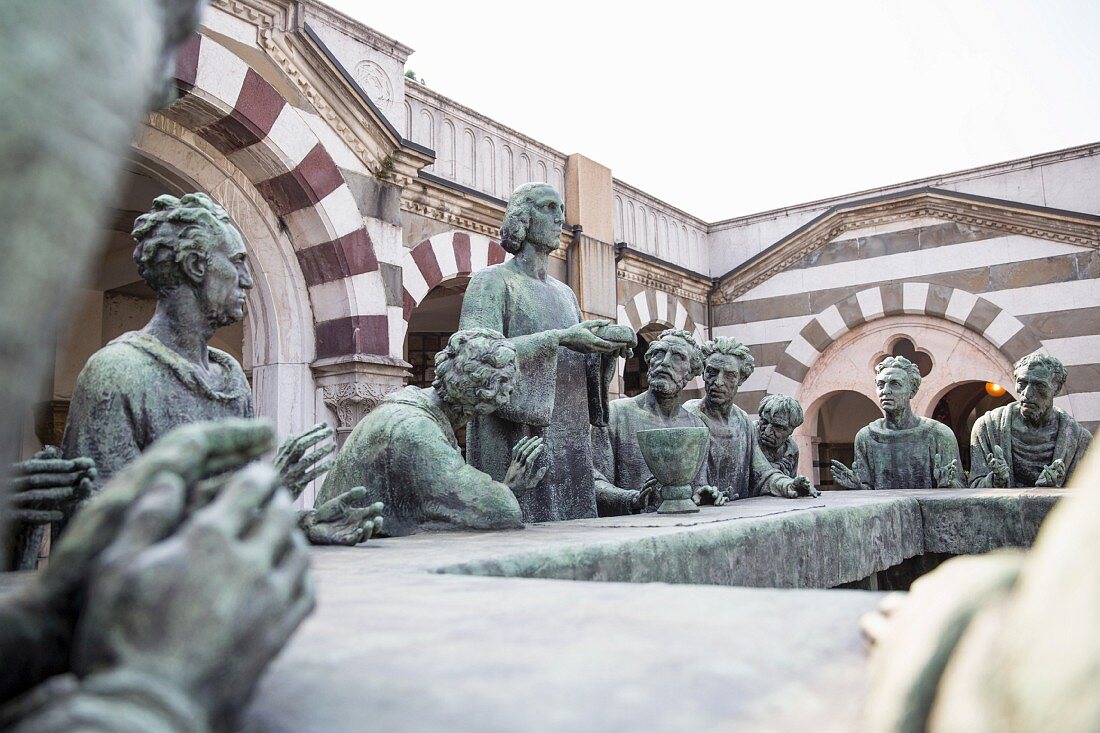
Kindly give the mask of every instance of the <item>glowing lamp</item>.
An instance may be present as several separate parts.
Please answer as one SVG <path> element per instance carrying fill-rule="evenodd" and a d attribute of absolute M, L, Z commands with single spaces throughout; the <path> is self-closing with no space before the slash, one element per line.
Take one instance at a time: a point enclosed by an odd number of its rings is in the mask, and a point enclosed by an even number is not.
<path fill-rule="evenodd" d="M 1006 390 L 1003 386 L 995 383 L 987 382 L 985 385 L 985 390 L 990 397 L 999 397 L 1005 394 Z"/>

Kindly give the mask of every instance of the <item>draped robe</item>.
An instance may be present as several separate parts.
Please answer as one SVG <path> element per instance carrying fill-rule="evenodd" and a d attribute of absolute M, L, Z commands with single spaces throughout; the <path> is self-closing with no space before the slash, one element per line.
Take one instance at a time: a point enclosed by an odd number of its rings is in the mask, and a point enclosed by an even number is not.
<path fill-rule="evenodd" d="M 443 410 L 429 398 L 432 390 L 409 386 L 387 396 L 381 404 L 360 421 L 347 439 L 326 478 L 317 499 L 318 505 L 360 485 L 368 491 L 362 505 L 380 501 L 384 503 L 382 535 L 387 536 L 408 535 L 420 529 L 505 529 L 522 527 L 520 509 L 515 496 L 509 488 L 464 462 L 451 425 Z"/>
<path fill-rule="evenodd" d="M 710 431 L 710 441 L 707 461 L 709 482 L 732 496 L 736 494 L 742 499 L 767 494 L 778 494 L 782 476 L 767 459 L 757 444 L 753 427 L 746 413 L 736 405 L 731 405 L 728 421 L 703 409 L 704 399 L 694 399 L 686 402 L 684 406 L 686 410 L 700 419 Z"/>
<path fill-rule="evenodd" d="M 919 417 L 916 427 L 897 430 L 887 428 L 883 417 L 860 429 L 855 438 L 855 459 L 852 467 L 858 475 L 864 487 L 878 490 L 938 488 L 933 474 L 936 454 L 940 455 L 941 466 L 960 459 L 957 443 L 951 430 L 945 425 L 929 418 Z M 949 488 L 963 488 L 961 462 L 956 481 Z"/>
<path fill-rule="evenodd" d="M 1000 445 L 1009 470 L 1008 487 L 1033 486 L 1034 480 L 1022 480 L 1024 471 L 1015 465 L 1018 458 L 1014 449 L 1013 424 L 1019 417 L 1019 403 L 1013 403 L 994 409 L 979 418 L 972 431 L 970 486 L 975 487 L 995 487 L 993 475 L 986 460 L 988 455 L 993 453 L 993 446 Z M 1049 459 L 1046 455 L 1036 461 L 1031 473 L 1036 473 L 1055 459 L 1062 459 L 1066 466 L 1066 483 L 1090 445 L 1092 435 L 1074 419 L 1059 408 L 1054 408 L 1057 422 L 1056 437 L 1050 447 Z"/>
<path fill-rule="evenodd" d="M 512 342 L 517 351 L 518 374 L 509 403 L 490 415 L 476 417 L 467 426 L 467 461 L 499 482 L 505 477 L 514 444 L 524 436 L 539 435 L 546 441 L 538 463 L 549 468 L 539 485 L 519 497 L 525 523 L 596 517 L 596 491 L 594 482 L 590 425 L 606 426 L 608 410 L 607 394 L 616 356 L 585 355 L 558 345 L 558 335 L 550 331 L 569 328 L 582 320 L 577 298 L 567 285 L 548 275 L 544 282 L 520 271 L 513 259 L 478 272 L 472 279 L 465 294 L 459 328 L 481 327 L 497 330 Z"/>

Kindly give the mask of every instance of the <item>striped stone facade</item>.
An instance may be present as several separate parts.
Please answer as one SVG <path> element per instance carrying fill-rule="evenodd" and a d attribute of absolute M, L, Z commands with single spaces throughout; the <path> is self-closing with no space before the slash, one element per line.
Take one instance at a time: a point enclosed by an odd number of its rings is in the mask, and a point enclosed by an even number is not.
<path fill-rule="evenodd" d="M 1063 359 L 1070 376 L 1058 403 L 1093 430 L 1100 422 L 1100 254 L 1095 250 L 1100 221 L 1090 215 L 1046 212 L 1032 209 L 1028 235 L 1018 234 L 1003 222 L 964 223 L 943 220 L 926 212 L 888 224 L 869 227 L 801 251 L 799 257 L 768 277 L 740 283 L 741 294 L 714 308 L 715 333 L 735 335 L 749 345 L 757 360 L 757 371 L 745 386 L 738 403 L 752 413 L 764 394 L 780 392 L 800 397 L 803 378 L 835 340 L 861 324 L 891 315 L 918 314 L 959 324 L 991 343 L 1010 363 L 1039 349 Z M 1080 229 L 1072 244 L 1056 229 L 1070 220 Z M 1056 220 L 1050 229 L 1040 229 L 1042 218 Z M 853 218 L 848 229 L 858 229 L 862 221 Z"/>
<path fill-rule="evenodd" d="M 806 387 L 843 340 L 904 315 L 950 325 L 1009 362 L 1040 348 L 1064 360 L 1070 376 L 1058 403 L 1094 431 L 1100 417 L 1100 145 L 1086 146 L 819 202 L 708 224 L 612 177 L 611 171 L 582 156 L 562 154 L 424 88 L 407 89 L 401 74 L 410 49 L 312 0 L 212 0 L 199 32 L 182 47 L 174 73 L 179 99 L 151 117 L 134 142 L 137 169 L 166 172 L 165 190 L 203 189 L 232 213 L 253 256 L 257 277 L 241 354 L 253 378 L 258 410 L 275 418 L 282 433 L 328 418 L 344 431 L 408 376 L 404 356 L 410 318 L 432 289 L 508 259 L 496 240 L 509 186 L 537 174 L 522 161 L 541 159 L 566 198 L 567 226 L 550 264 L 551 274 L 572 284 L 588 317 L 610 318 L 635 329 L 684 328 L 701 340 L 733 334 L 749 345 L 758 366 L 736 399 L 751 414 L 764 394 L 782 392 L 811 399 Z M 433 132 L 474 125 L 488 143 L 474 175 L 454 165 L 465 153 Z M 89 354 L 58 351 L 59 371 L 75 375 Z M 392 98 L 371 100 L 367 88 L 390 90 Z M 703 385 L 697 379 L 687 388 L 696 395 Z M 612 391 L 622 393 L 621 370 Z"/>

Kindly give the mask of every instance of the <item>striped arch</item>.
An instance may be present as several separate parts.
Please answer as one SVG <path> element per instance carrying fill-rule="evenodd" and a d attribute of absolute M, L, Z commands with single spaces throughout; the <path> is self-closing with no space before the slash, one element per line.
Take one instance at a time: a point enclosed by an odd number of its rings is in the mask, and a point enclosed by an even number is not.
<path fill-rule="evenodd" d="M 421 303 L 429 291 L 441 282 L 463 275 L 470 275 L 492 265 L 501 263 L 512 256 L 502 249 L 498 242 L 484 235 L 464 231 L 452 230 L 434 236 L 421 242 L 406 252 L 402 262 L 403 292 L 403 324 L 400 328 L 400 340 L 397 346 L 401 347 L 412 311 Z"/>
<path fill-rule="evenodd" d="M 963 290 L 925 282 L 904 282 L 885 285 L 861 291 L 830 306 L 813 318 L 788 345 L 768 383 L 767 392 L 788 394 L 797 397 L 807 373 L 824 351 L 845 333 L 864 323 L 884 317 L 905 314 L 915 314 L 950 320 L 978 334 L 991 343 L 1012 363 L 1042 347 L 1042 342 L 1033 332 L 1010 313 L 989 301 Z"/>
<path fill-rule="evenodd" d="M 659 324 L 667 328 L 675 328 L 685 330 L 692 334 L 701 346 L 707 339 L 705 324 L 696 324 L 681 298 L 666 292 L 647 288 L 640 291 L 632 298 L 619 304 L 617 322 L 622 325 L 629 325 L 636 333 L 653 324 Z M 620 359 L 617 371 L 610 390 L 618 394 L 622 394 L 622 374 L 625 360 Z M 684 388 L 703 390 L 701 377 L 696 377 Z"/>
<path fill-rule="evenodd" d="M 318 357 L 357 353 L 388 354 L 390 350 L 384 288 L 374 247 L 353 195 L 341 171 L 304 116 L 243 59 L 208 36 L 195 34 L 180 48 L 174 75 L 180 98 L 160 113 L 208 141 L 246 176 L 288 232 L 309 291 L 314 313 Z"/>

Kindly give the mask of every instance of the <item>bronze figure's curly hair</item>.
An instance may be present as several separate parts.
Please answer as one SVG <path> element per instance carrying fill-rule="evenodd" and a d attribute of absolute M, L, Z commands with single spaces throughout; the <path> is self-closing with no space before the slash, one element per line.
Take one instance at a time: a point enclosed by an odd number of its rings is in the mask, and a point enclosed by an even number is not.
<path fill-rule="evenodd" d="M 226 227 L 233 226 L 228 213 L 204 193 L 189 193 L 180 198 L 169 195 L 161 195 L 154 200 L 152 210 L 136 219 L 132 236 L 137 245 L 134 250 L 133 257 L 140 275 L 151 288 L 160 295 L 185 283 L 177 265 L 190 253 L 196 253 L 208 260 L 210 249 Z"/>
<path fill-rule="evenodd" d="M 530 182 L 517 187 L 509 199 L 500 232 L 501 238 L 500 246 L 507 252 L 515 255 L 520 249 L 527 235 L 527 228 L 530 223 L 530 206 L 533 201 L 534 191 L 544 188 L 554 189 L 549 183 L 541 182 Z"/>
<path fill-rule="evenodd" d="M 657 339 L 650 343 L 649 348 L 646 352 L 645 359 L 647 367 L 650 359 L 650 354 L 654 346 L 663 341 L 669 338 L 679 338 L 687 343 L 691 349 L 690 370 L 690 376 L 693 377 L 699 376 L 703 370 L 703 358 L 701 350 L 693 335 L 689 332 L 685 330 L 672 328 L 662 331 Z"/>
<path fill-rule="evenodd" d="M 722 354 L 736 358 L 741 365 L 739 370 L 741 381 L 744 382 L 755 371 L 755 361 L 748 348 L 736 338 L 721 336 L 703 343 L 701 350 L 704 363 L 712 354 Z"/>
<path fill-rule="evenodd" d="M 516 363 L 516 349 L 500 332 L 484 328 L 474 328 L 456 332 L 450 338 L 445 348 L 435 354 L 435 374 L 432 385 L 441 399 L 451 404 L 462 406 L 472 412 L 476 404 L 494 401 L 500 387 L 499 382 L 506 368 Z"/>
<path fill-rule="evenodd" d="M 781 394 L 769 394 L 762 399 L 758 408 L 758 414 L 762 416 L 774 416 L 785 413 L 788 418 L 790 427 L 795 428 L 802 425 L 805 419 L 803 409 L 798 401 L 789 395 Z"/>
<path fill-rule="evenodd" d="M 922 378 L 918 366 L 904 356 L 888 356 L 874 368 L 876 375 L 886 368 L 898 368 L 906 372 L 909 378 L 910 388 L 910 397 L 915 396 L 921 383 Z"/>
<path fill-rule="evenodd" d="M 1052 378 L 1056 393 L 1062 389 L 1068 376 L 1068 372 L 1060 360 L 1047 354 L 1037 353 L 1033 353 L 1023 357 L 1014 364 L 1013 370 L 1014 375 L 1018 370 L 1025 369 L 1032 365 L 1044 367 L 1051 371 Z"/>

